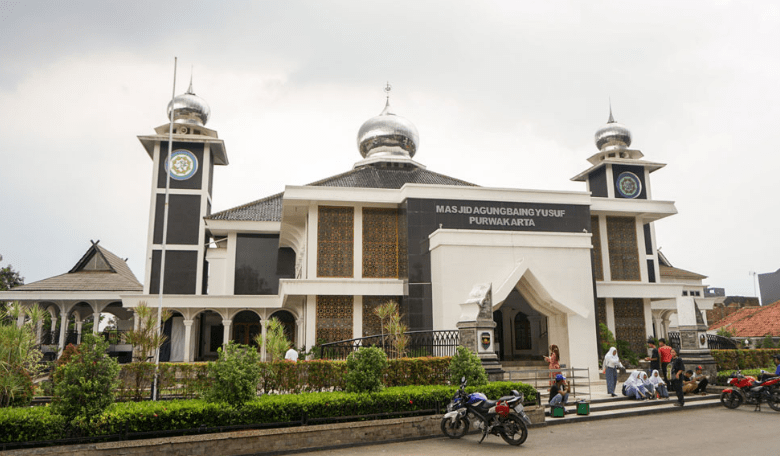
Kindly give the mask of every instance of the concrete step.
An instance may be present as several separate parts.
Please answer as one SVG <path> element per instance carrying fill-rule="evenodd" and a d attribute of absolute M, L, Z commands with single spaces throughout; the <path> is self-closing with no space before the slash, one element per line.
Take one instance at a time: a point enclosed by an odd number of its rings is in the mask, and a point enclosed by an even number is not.
<path fill-rule="evenodd" d="M 570 404 L 566 406 L 566 416 L 559 418 L 550 417 L 550 405 L 545 405 L 545 425 L 557 425 L 567 423 L 619 418 L 651 414 L 672 412 L 684 409 L 714 407 L 721 406 L 719 396 L 715 394 L 709 394 L 705 396 L 685 396 L 685 406 L 681 407 L 674 406 L 677 397 L 673 396 L 668 400 L 660 399 L 661 400 L 638 401 L 624 397 L 596 399 L 590 402 L 590 415 L 576 415 L 576 404 Z"/>

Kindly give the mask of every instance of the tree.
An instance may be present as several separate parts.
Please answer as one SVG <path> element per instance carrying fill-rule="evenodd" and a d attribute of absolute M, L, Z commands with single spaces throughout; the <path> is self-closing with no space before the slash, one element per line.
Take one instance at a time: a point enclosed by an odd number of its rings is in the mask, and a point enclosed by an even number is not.
<path fill-rule="evenodd" d="M 247 402 L 256 398 L 261 369 L 258 351 L 253 347 L 237 344 L 233 341 L 229 341 L 225 346 L 218 349 L 218 360 L 208 364 L 208 372 L 209 386 L 204 393 L 204 399 L 209 402 L 223 402 L 237 408 Z"/>
<path fill-rule="evenodd" d="M 0 314 L 0 406 L 17 405 L 24 405 L 32 399 L 33 391 L 33 379 L 39 375 L 43 367 L 40 363 L 43 354 L 36 348 L 36 338 L 34 332 L 38 322 L 43 318 L 43 313 L 37 304 L 25 309 L 18 302 L 14 302 L 7 310 L 5 314 L 11 317 L 10 319 Z M 26 320 L 21 326 L 17 325 L 18 318 L 23 315 L 27 316 Z"/>
<path fill-rule="evenodd" d="M 129 368 L 133 374 L 135 386 L 134 400 L 140 401 L 142 394 L 152 382 L 155 368 L 151 363 L 157 350 L 162 346 L 167 338 L 158 329 L 157 310 L 149 307 L 144 300 L 134 309 L 138 319 L 138 327 L 124 334 L 125 342 L 133 345 L 135 363 Z M 171 312 L 165 308 L 161 314 L 163 323 L 171 316 Z"/>
<path fill-rule="evenodd" d="M 732 331 L 729 330 L 726 326 L 722 326 L 722 327 L 718 329 L 716 334 L 719 336 L 729 338 L 734 338 L 736 334 Z"/>
<path fill-rule="evenodd" d="M 118 376 L 120 368 L 116 360 L 107 355 L 108 343 L 101 337 L 86 332 L 83 337 L 81 343 L 69 362 L 57 368 L 55 377 L 57 381 L 54 387 L 55 393 L 52 402 L 53 411 L 66 417 L 72 425 L 86 423 L 98 416 L 110 405 L 114 402 L 115 392 L 119 384 Z"/>
<path fill-rule="evenodd" d="M 24 278 L 20 276 L 19 271 L 14 271 L 12 265 L 9 265 L 3 268 L 0 268 L 0 291 L 7 291 L 14 287 L 24 284 Z M 6 312 L 8 307 L 6 301 L 0 301 L 0 314 Z"/>
<path fill-rule="evenodd" d="M 399 312 L 397 302 L 390 300 L 376 307 L 374 312 L 380 320 L 380 324 L 382 332 L 382 342 L 383 348 L 387 351 L 385 344 L 385 331 L 392 347 L 390 351 L 396 358 L 404 357 L 409 340 L 409 336 L 405 334 L 408 328 L 403 322 L 403 317 Z"/>
<path fill-rule="evenodd" d="M 273 317 L 266 324 L 266 336 L 264 341 L 262 333 L 257 335 L 255 338 L 258 348 L 265 346 L 268 353 L 274 361 L 279 360 L 284 358 L 286 352 L 292 345 L 290 341 L 288 341 L 284 333 L 284 326 L 277 318 Z"/>
<path fill-rule="evenodd" d="M 452 358 L 449 367 L 451 384 L 456 385 L 460 384 L 462 377 L 465 377 L 469 385 L 474 386 L 488 384 L 487 374 L 478 355 L 467 348 L 463 346 L 458 346 L 456 354 Z"/>
<path fill-rule="evenodd" d="M 383 384 L 382 380 L 384 371 L 388 366 L 387 356 L 383 350 L 377 347 L 361 347 L 357 351 L 351 352 L 347 358 L 347 372 L 345 376 L 346 391 L 359 393 L 364 392 L 378 392 L 383 388 Z"/>

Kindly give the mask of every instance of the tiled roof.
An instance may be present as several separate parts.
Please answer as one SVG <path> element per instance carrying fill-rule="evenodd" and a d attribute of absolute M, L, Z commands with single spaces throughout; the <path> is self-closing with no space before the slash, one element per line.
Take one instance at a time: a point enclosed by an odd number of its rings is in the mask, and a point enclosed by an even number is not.
<path fill-rule="evenodd" d="M 306 186 L 391 189 L 399 189 L 404 185 L 409 183 L 430 185 L 477 186 L 471 183 L 414 166 L 384 166 L 373 164 L 353 169 L 347 172 L 311 183 Z M 210 215 L 205 219 L 216 220 L 257 221 L 281 221 L 281 215 L 283 192 L 244 205 L 229 209 Z"/>
<path fill-rule="evenodd" d="M 687 279 L 702 280 L 708 277 L 697 273 L 673 267 L 662 265 L 664 264 L 659 264 L 659 268 L 661 277 L 665 277 L 681 279 Z"/>
<path fill-rule="evenodd" d="M 761 337 L 769 334 L 773 336 L 780 336 L 780 300 L 770 305 L 758 307 L 746 307 L 730 315 L 711 326 L 709 329 L 714 330 L 724 327 L 734 334 L 738 337 Z"/>
<path fill-rule="evenodd" d="M 95 243 L 88 250 L 70 272 L 13 288 L 13 292 L 20 291 L 128 291 L 139 292 L 143 291 L 143 286 L 136 278 L 124 260 L 102 247 Z M 100 255 L 106 262 L 111 270 L 86 270 L 82 268 L 96 255 Z"/>

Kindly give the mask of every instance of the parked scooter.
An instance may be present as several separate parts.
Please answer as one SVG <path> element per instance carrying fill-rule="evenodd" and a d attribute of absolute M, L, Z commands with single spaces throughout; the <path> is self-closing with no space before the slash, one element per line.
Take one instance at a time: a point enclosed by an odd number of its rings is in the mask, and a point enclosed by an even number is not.
<path fill-rule="evenodd" d="M 723 390 L 720 399 L 722 404 L 729 409 L 735 409 L 744 403 L 755 405 L 755 411 L 760 411 L 761 402 L 766 401 L 771 408 L 776 411 L 780 411 L 780 377 L 771 378 L 763 382 L 758 382 L 754 377 L 742 375 L 740 370 L 738 370 L 730 376 L 728 383 L 731 387 Z"/>
<path fill-rule="evenodd" d="M 521 445 L 527 438 L 528 433 L 527 424 L 531 424 L 529 419 L 525 413 L 523 405 L 524 395 L 513 389 L 511 396 L 502 397 L 497 401 L 488 400 L 484 394 L 477 392 L 469 394 L 465 394 L 466 380 L 463 376 L 460 387 L 447 407 L 447 412 L 441 420 L 441 429 L 444 434 L 453 439 L 459 439 L 468 432 L 471 422 L 475 428 L 482 430 L 482 437 L 479 442 L 483 441 L 488 434 L 499 435 L 503 440 L 511 445 Z"/>

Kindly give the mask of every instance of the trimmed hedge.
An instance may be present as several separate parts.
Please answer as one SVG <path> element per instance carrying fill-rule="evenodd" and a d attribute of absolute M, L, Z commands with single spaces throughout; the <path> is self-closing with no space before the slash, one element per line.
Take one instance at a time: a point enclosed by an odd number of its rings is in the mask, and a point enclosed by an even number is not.
<path fill-rule="evenodd" d="M 259 392 L 279 392 L 292 393 L 334 391 L 345 391 L 346 362 L 329 360 L 302 360 L 296 363 L 282 360 L 261 363 L 261 377 L 258 387 Z M 388 368 L 384 371 L 383 382 L 386 387 L 416 385 L 439 385 L 446 384 L 450 357 L 412 358 L 390 359 Z M 159 398 L 197 398 L 208 384 L 208 363 L 160 363 L 160 373 Z M 154 363 L 131 363 L 121 365 L 120 377 L 121 383 L 117 393 L 118 400 L 133 400 L 137 401 L 150 398 L 154 367 Z"/>
<path fill-rule="evenodd" d="M 455 386 L 408 386 L 388 388 L 379 393 L 365 394 L 339 392 L 305 393 L 294 395 L 265 395 L 238 408 L 232 408 L 224 404 L 207 402 L 200 400 L 176 400 L 157 402 L 135 402 L 115 403 L 94 420 L 88 429 L 72 430 L 86 436 L 95 436 L 125 433 L 174 430 L 249 424 L 299 422 L 304 419 L 325 422 L 330 418 L 349 416 L 356 420 L 358 415 L 428 410 L 437 405 L 442 409 L 450 400 L 456 390 Z M 29 408 L 10 408 L 0 409 L 0 442 L 8 443 L 13 442 L 51 440 L 70 437 L 63 432 L 64 418 L 52 413 L 50 407 Z M 535 403 L 536 391 L 529 385 L 520 383 L 497 382 L 479 387 L 469 387 L 467 391 L 479 390 L 494 400 L 509 393 L 513 388 L 525 393 L 527 403 Z"/>
<path fill-rule="evenodd" d="M 748 369 L 758 369 L 770 367 L 773 373 L 775 369 L 771 358 L 776 354 L 780 354 L 780 349 L 751 349 L 743 350 L 737 349 L 735 350 L 711 350 L 711 353 L 717 363 L 718 371 L 734 370 L 739 369 L 743 370 Z"/>

